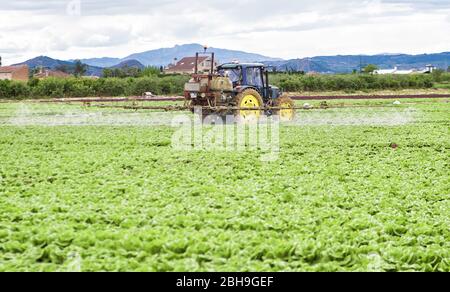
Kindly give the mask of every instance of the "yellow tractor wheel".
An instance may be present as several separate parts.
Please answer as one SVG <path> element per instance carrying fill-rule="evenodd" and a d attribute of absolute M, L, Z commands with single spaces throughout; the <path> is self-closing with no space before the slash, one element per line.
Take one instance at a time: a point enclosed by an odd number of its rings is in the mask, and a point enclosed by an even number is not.
<path fill-rule="evenodd" d="M 236 106 L 240 109 L 236 111 L 236 116 L 239 121 L 244 122 L 253 122 L 258 120 L 262 114 L 262 110 L 255 108 L 260 108 L 264 107 L 263 100 L 259 92 L 253 89 L 247 89 L 237 95 L 236 100 Z M 245 110 L 245 108 L 249 108 L 251 110 Z"/>
<path fill-rule="evenodd" d="M 295 119 L 295 113 L 296 115 L 295 108 L 295 104 L 293 100 L 290 97 L 286 96 L 282 96 L 276 100 L 275 103 L 275 107 L 280 108 L 282 108 L 275 111 L 276 115 L 279 115 L 281 121 L 287 122 L 292 121 Z"/>

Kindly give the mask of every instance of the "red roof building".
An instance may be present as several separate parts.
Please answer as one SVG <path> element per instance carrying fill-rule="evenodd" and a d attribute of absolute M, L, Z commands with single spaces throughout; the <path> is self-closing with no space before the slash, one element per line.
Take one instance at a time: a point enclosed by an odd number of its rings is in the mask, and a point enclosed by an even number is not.
<path fill-rule="evenodd" d="M 167 69 L 166 68 L 165 73 L 170 74 L 191 74 L 195 73 L 195 65 L 196 57 L 185 57 L 179 61 L 174 65 L 169 65 Z M 211 57 L 203 56 L 202 56 L 198 58 L 198 70 L 201 74 L 201 72 L 206 72 L 210 71 L 211 65 Z M 215 62 L 214 67 L 217 67 L 217 62 Z"/>
<path fill-rule="evenodd" d="M 39 79 L 43 79 L 51 77 L 58 78 L 67 78 L 71 77 L 71 75 L 67 73 L 61 71 L 55 70 L 55 71 L 47 69 L 41 69 L 40 72 L 35 74 L 34 77 Z"/>
<path fill-rule="evenodd" d="M 19 65 L 17 66 L 8 66 L 0 67 L 0 80 L 9 80 L 28 81 L 29 79 L 29 69 L 27 65 Z"/>

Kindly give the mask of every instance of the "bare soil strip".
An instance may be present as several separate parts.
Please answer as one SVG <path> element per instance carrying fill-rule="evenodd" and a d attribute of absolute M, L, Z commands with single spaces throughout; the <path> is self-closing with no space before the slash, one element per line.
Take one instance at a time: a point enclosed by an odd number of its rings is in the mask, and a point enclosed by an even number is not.
<path fill-rule="evenodd" d="M 336 100 L 353 99 L 357 99 L 361 100 L 366 99 L 416 99 L 414 98 L 423 99 L 448 98 L 450 98 L 450 94 L 419 94 L 417 95 L 344 95 L 328 96 L 330 95 L 324 96 L 291 96 L 292 99 L 297 100 Z"/>
<path fill-rule="evenodd" d="M 72 98 L 37 99 L 21 100 L 25 102 L 46 103 L 84 103 L 107 102 L 122 102 L 143 101 L 150 102 L 179 101 L 183 101 L 185 97 L 179 96 L 164 96 L 146 97 L 135 96 L 131 97 L 94 97 Z M 397 95 L 330 95 L 308 96 L 303 95 L 293 96 L 289 96 L 294 100 L 348 100 L 393 99 L 425 99 L 450 98 L 450 94 L 417 94 L 413 95 L 409 94 L 399 94 Z M 0 100 L 1 103 L 16 102 L 18 100 Z"/>

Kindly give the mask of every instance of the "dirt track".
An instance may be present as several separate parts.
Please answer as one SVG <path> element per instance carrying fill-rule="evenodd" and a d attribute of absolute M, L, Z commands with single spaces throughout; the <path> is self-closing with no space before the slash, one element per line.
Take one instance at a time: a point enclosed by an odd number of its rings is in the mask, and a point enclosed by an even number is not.
<path fill-rule="evenodd" d="M 152 102 L 177 101 L 182 101 L 185 99 L 181 96 L 175 96 L 167 97 L 163 96 L 145 97 L 133 96 L 135 97 L 97 97 L 75 98 L 66 98 L 46 99 L 24 100 L 29 102 L 46 103 L 74 103 L 78 102 L 83 103 L 108 102 L 119 102 L 142 101 Z M 349 100 L 378 99 L 423 99 L 450 98 L 450 94 L 418 94 L 416 95 L 334 95 L 312 96 L 291 96 L 292 99 L 297 100 Z M 15 100 L 0 100 L 0 102 L 15 102 Z"/>
<path fill-rule="evenodd" d="M 291 96 L 292 99 L 297 100 L 333 100 L 354 99 L 405 99 L 420 98 L 424 99 L 445 98 L 450 98 L 450 94 L 429 94 L 425 95 L 420 95 L 351 95 L 321 96 Z"/>

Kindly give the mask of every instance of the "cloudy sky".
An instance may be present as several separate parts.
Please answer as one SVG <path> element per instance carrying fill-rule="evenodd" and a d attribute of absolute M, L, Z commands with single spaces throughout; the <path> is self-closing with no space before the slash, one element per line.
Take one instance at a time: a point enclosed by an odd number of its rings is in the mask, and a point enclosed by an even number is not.
<path fill-rule="evenodd" d="M 98 57 L 124 57 L 132 53 L 187 43 L 198 43 L 216 47 L 248 51 L 275 57 L 292 58 L 322 55 L 396 53 L 428 53 L 450 51 L 450 0 L 239 0 L 0 0 L 0 54 L 7 65 L 40 55 L 63 59 Z"/>

